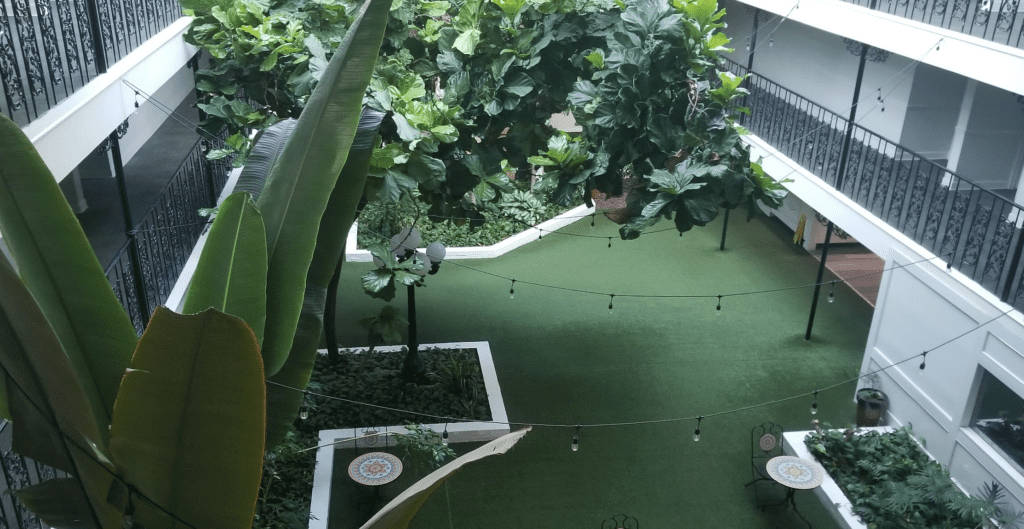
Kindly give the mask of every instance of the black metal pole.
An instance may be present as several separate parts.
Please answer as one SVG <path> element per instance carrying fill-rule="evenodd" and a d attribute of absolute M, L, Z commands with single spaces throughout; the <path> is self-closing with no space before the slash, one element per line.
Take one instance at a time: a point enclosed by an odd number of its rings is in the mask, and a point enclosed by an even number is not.
<path fill-rule="evenodd" d="M 753 30 L 751 35 L 750 50 L 749 48 L 747 67 L 748 72 L 752 72 L 753 65 L 756 48 L 757 36 L 759 21 L 760 9 L 755 9 L 753 25 Z"/>
<path fill-rule="evenodd" d="M 408 337 L 409 339 L 407 355 L 404 361 L 402 373 L 403 379 L 408 382 L 414 382 L 420 379 L 424 370 L 424 365 L 422 360 L 418 355 L 418 345 L 416 312 L 415 299 L 415 284 L 407 286 L 408 328 Z"/>
<path fill-rule="evenodd" d="M 730 209 L 726 208 L 723 221 L 723 227 L 720 246 L 720 251 L 724 251 L 727 231 L 729 219 Z"/>
<path fill-rule="evenodd" d="M 85 4 L 91 33 L 93 38 L 93 49 L 95 57 L 97 74 L 105 74 L 108 68 L 107 62 L 100 24 L 100 19 L 97 2 L 96 0 L 86 0 Z"/>
<path fill-rule="evenodd" d="M 859 59 L 859 63 L 849 120 L 847 125 L 846 132 L 838 168 L 835 187 L 838 191 L 842 192 L 843 179 L 847 166 L 853 131 L 866 61 L 866 56 L 871 46 L 862 43 Z M 812 301 L 807 329 L 804 340 L 810 340 L 820 291 L 820 287 L 826 262 L 833 226 L 833 222 L 828 222 L 825 240 Z"/>
<path fill-rule="evenodd" d="M 150 306 L 143 276 L 137 236 L 130 208 L 130 203 L 119 145 L 119 138 L 115 129 L 108 137 L 112 158 L 114 175 L 116 180 L 121 203 L 126 235 L 128 240 L 129 259 L 133 273 L 134 285 L 136 292 L 136 297 L 141 315 L 143 329 L 147 326 L 150 313 Z"/>
<path fill-rule="evenodd" d="M 862 44 L 861 54 L 860 52 L 858 71 L 855 83 L 854 94 L 847 126 L 838 169 L 835 188 L 841 192 L 845 174 L 856 116 L 857 112 L 864 72 L 866 64 L 866 59 L 870 46 Z"/>
<path fill-rule="evenodd" d="M 816 280 L 810 312 L 808 324 L 805 336 L 805 340 L 810 340 L 815 317 L 816 309 L 818 303 L 823 276 L 826 265 L 826 261 L 834 226 L 830 220 L 828 223 Z"/>

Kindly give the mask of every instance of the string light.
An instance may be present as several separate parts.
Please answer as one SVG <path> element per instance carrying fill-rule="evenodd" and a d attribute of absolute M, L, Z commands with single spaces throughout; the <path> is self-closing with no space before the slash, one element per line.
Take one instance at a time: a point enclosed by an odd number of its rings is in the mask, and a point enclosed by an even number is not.
<path fill-rule="evenodd" d="M 135 108 L 139 108 L 140 107 L 139 98 L 140 94 L 136 89 L 135 94 L 135 99 L 134 104 Z"/>
<path fill-rule="evenodd" d="M 881 106 L 880 110 L 883 114 L 885 111 L 885 103 L 884 98 L 881 102 Z"/>
<path fill-rule="evenodd" d="M 541 240 L 543 237 L 543 230 L 542 230 L 538 228 L 539 235 L 538 240 Z"/>
<path fill-rule="evenodd" d="M 700 440 L 700 436 L 701 432 L 700 425 L 703 418 L 703 416 L 699 416 L 697 419 L 697 423 L 696 427 L 694 431 L 693 440 L 694 442 L 698 442 Z"/>
<path fill-rule="evenodd" d="M 750 39 L 749 35 L 746 39 L 746 51 L 749 51 L 750 49 Z"/>
<path fill-rule="evenodd" d="M 582 426 L 580 425 L 576 425 L 575 433 L 572 439 L 571 448 L 573 452 L 579 451 L 579 438 L 578 434 Z"/>
<path fill-rule="evenodd" d="M 511 285 L 509 293 L 510 293 L 510 299 L 514 299 L 514 287 L 516 280 L 514 279 L 511 280 Z"/>
<path fill-rule="evenodd" d="M 926 356 L 928 352 L 929 351 L 926 351 L 922 353 L 922 361 L 920 365 L 919 366 L 919 370 L 923 373 L 926 367 Z"/>
<path fill-rule="evenodd" d="M 819 392 L 819 390 L 815 390 L 813 393 L 814 397 L 814 399 L 811 406 L 811 411 L 809 412 L 813 415 L 816 415 L 818 411 L 818 407 L 817 396 Z"/>
<path fill-rule="evenodd" d="M 831 283 L 831 288 L 830 292 L 828 296 L 828 303 L 834 303 L 835 299 L 835 295 L 834 290 L 836 281 L 834 279 Z"/>
<path fill-rule="evenodd" d="M 878 90 L 877 101 L 881 102 L 882 100 L 881 87 L 880 87 L 876 90 Z"/>
<path fill-rule="evenodd" d="M 593 228 L 595 226 L 595 222 L 596 214 L 597 213 L 589 215 L 591 216 L 591 221 L 590 226 Z"/>
<path fill-rule="evenodd" d="M 770 36 L 769 39 L 769 47 L 773 47 L 774 43 L 773 38 L 773 36 Z"/>
<path fill-rule="evenodd" d="M 946 269 L 946 273 L 951 275 L 952 271 L 952 260 L 953 256 L 951 254 L 950 259 L 950 260 L 951 261 L 947 262 Z"/>
<path fill-rule="evenodd" d="M 718 303 L 716 307 L 716 316 L 720 316 L 721 314 L 721 308 L 722 310 L 721 303 L 722 295 L 718 295 L 717 297 L 718 299 Z"/>
<path fill-rule="evenodd" d="M 610 248 L 611 248 L 612 244 L 611 246 L 612 241 L 612 237 L 608 237 L 608 242 L 607 247 Z"/>
<path fill-rule="evenodd" d="M 610 315 L 612 313 L 613 307 L 613 301 L 615 296 L 614 294 L 610 294 L 610 299 L 608 307 Z"/>
<path fill-rule="evenodd" d="M 300 406 L 300 413 L 299 415 L 300 419 L 304 420 L 308 419 L 309 413 L 309 406 L 306 398 L 306 394 L 304 391 L 302 402 Z"/>
<path fill-rule="evenodd" d="M 447 423 L 446 421 L 441 437 L 441 442 L 443 446 L 448 446 L 449 442 L 449 434 L 447 428 Z"/>

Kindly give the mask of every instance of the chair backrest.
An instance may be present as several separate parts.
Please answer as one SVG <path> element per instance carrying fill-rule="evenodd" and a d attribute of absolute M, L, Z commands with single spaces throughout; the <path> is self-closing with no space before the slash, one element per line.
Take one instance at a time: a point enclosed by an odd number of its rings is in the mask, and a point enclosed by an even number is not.
<path fill-rule="evenodd" d="M 783 426 L 767 421 L 751 429 L 751 457 L 752 461 L 772 459 L 777 456 L 783 455 Z"/>

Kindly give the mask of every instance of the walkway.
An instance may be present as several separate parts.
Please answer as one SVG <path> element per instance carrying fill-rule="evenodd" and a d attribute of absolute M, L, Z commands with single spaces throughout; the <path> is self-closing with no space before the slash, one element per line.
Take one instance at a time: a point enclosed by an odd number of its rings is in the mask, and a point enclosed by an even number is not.
<path fill-rule="evenodd" d="M 712 295 L 804 285 L 814 280 L 818 261 L 791 242 L 791 234 L 763 217 L 747 223 L 733 217 L 726 251 L 719 252 L 720 220 L 679 237 L 673 230 L 645 236 L 635 241 L 596 239 L 551 235 L 495 260 L 447 262 L 417 295 L 420 342 L 489 340 L 511 421 L 566 424 L 640 421 L 718 413 L 811 391 L 857 375 L 873 310 L 846 286 L 837 284 L 835 304 L 822 303 L 811 342 L 803 340 L 812 290 L 800 289 L 723 299 L 721 316 L 716 316 L 716 299 L 642 299 L 615 297 L 612 315 L 608 310 L 609 298 L 525 285 L 526 280 L 566 287 L 618 293 L 683 293 Z M 427 502 L 412 528 L 597 528 L 602 520 L 621 512 L 637 517 L 644 528 L 755 528 L 802 527 L 792 512 L 780 508 L 756 509 L 750 489 L 750 427 L 771 419 L 792 430 L 809 428 L 812 417 L 838 425 L 853 423 L 853 383 L 819 395 L 819 415 L 810 416 L 810 397 L 703 420 L 701 442 L 692 442 L 694 422 L 582 429 L 579 452 L 569 450 L 573 429 L 536 427 L 511 453 L 465 468 Z M 383 303 L 362 293 L 360 277 L 372 264 L 345 263 L 338 303 L 340 343 L 351 346 L 366 345 L 365 331 L 355 322 L 378 312 Z M 817 528 L 836 527 L 809 493 L 797 493 L 797 504 Z M 570 233 L 614 236 L 618 227 L 598 215 L 595 229 L 583 220 L 563 230 Z M 514 301 L 508 297 L 509 283 L 458 265 L 518 279 Z M 393 304 L 403 310 L 405 300 L 398 297 Z M 652 231 L 671 226 L 662 221 Z"/>

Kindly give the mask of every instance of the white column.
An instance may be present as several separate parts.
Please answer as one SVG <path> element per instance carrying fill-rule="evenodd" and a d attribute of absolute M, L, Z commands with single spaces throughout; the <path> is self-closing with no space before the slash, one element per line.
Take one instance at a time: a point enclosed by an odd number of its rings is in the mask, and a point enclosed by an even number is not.
<path fill-rule="evenodd" d="M 956 172 L 962 150 L 975 97 L 978 81 L 974 79 L 968 79 L 967 83 L 961 103 L 961 107 L 954 133 L 947 158 L 949 159 L 947 167 Z"/>

